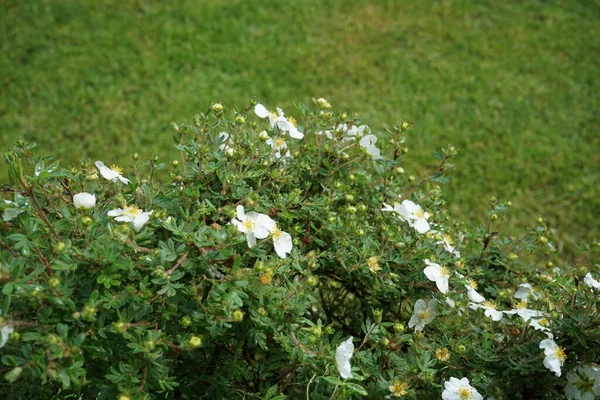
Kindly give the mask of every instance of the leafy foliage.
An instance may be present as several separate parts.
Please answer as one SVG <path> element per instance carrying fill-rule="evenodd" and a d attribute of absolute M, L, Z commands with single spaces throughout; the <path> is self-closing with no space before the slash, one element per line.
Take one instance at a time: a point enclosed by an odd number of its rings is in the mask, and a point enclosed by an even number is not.
<path fill-rule="evenodd" d="M 6 154 L 12 184 L 2 190 L 13 198 L 0 204 L 4 220 L 0 226 L 2 309 L 0 326 L 8 341 L 1 351 L 5 380 L 0 385 L 3 398 L 51 398 L 57 392 L 64 398 L 134 399 L 193 398 L 381 398 L 387 395 L 437 399 L 450 377 L 467 377 L 478 391 L 494 398 L 528 399 L 559 396 L 567 382 L 547 369 L 539 342 L 552 337 L 567 357 L 559 366 L 566 370 L 600 361 L 600 313 L 598 292 L 580 280 L 589 272 L 597 274 L 598 243 L 582 248 L 578 266 L 552 265 L 552 233 L 541 218 L 521 239 L 506 238 L 498 231 L 511 203 L 491 199 L 487 225 L 469 227 L 450 218 L 438 184 L 445 182 L 455 150 L 451 145 L 434 154 L 440 165 L 420 182 L 404 173 L 403 135 L 409 124 L 392 127 L 384 134 L 371 132 L 355 115 L 334 112 L 327 101 L 319 98 L 312 107 L 300 107 L 296 120 L 275 111 L 263 120 L 255 115 L 256 100 L 243 109 L 230 111 L 217 103 L 185 125 L 175 125 L 174 139 L 181 158 L 168 166 L 157 157 L 145 162 L 138 160 L 124 174 L 131 182 L 108 178 L 88 161 L 71 170 L 61 169 L 52 159 L 34 157 L 35 146 L 21 141 Z M 233 219 L 239 216 L 239 205 L 275 220 L 277 228 L 253 247 Z M 337 345 L 354 336 L 351 379 L 340 378 L 335 358 Z M 291 254 L 276 252 L 278 235 L 285 231 L 294 239 Z M 76 208 L 72 197 L 81 192 L 94 193 L 93 206 Z M 154 181 L 155 172 L 166 169 L 172 177 L 168 185 Z M 420 309 L 421 324 L 414 324 L 419 299 L 433 308 Z M 472 299 L 476 289 L 485 302 Z M 439 282 L 449 282 L 447 293 Z M 488 317 L 498 311 L 502 319 Z"/>

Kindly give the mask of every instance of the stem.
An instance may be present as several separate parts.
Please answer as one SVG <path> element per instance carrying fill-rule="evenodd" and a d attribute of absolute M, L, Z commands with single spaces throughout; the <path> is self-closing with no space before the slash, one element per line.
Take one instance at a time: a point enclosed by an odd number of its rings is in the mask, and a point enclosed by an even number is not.
<path fill-rule="evenodd" d="M 169 275 L 175 271 L 186 259 L 188 255 L 189 252 L 187 252 L 183 254 L 183 255 L 177 262 L 173 267 L 166 271 L 166 274 Z"/>
<path fill-rule="evenodd" d="M 41 207 L 37 201 L 37 200 L 34 194 L 33 189 L 30 185 L 28 188 L 28 194 L 32 201 L 36 209 L 38 215 L 44 222 L 48 227 L 50 231 L 55 238 L 56 240 L 60 241 L 61 239 L 50 222 L 47 218 Z"/>

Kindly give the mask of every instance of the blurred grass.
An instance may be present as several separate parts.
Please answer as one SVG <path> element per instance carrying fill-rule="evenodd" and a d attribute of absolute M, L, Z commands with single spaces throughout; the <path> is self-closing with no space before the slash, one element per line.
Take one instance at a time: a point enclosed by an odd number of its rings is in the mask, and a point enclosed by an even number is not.
<path fill-rule="evenodd" d="M 451 182 L 445 189 L 452 213 L 462 220 L 483 221 L 489 194 L 515 203 L 505 228 L 509 233 L 531 224 L 536 215 L 543 215 L 560 233 L 558 243 L 570 250 L 575 244 L 599 237 L 600 115 L 600 3 L 596 1 L 540 1 L 304 0 L 130 1 L 4 0 L 0 5 L 0 137 L 6 149 L 17 136 L 42 143 L 43 153 L 63 160 L 63 165 L 75 164 L 81 156 L 127 165 L 131 152 L 147 157 L 157 152 L 173 158 L 171 121 L 184 122 L 216 100 L 230 106 L 244 106 L 253 95 L 270 107 L 277 105 L 292 113 L 294 103 L 310 101 L 311 96 L 326 97 L 335 107 L 359 112 L 370 126 L 378 129 L 407 119 L 415 125 L 409 136 L 411 174 L 422 175 L 434 164 L 428 153 L 451 142 L 461 151 Z M 3 166 L 0 181 L 7 181 Z"/>

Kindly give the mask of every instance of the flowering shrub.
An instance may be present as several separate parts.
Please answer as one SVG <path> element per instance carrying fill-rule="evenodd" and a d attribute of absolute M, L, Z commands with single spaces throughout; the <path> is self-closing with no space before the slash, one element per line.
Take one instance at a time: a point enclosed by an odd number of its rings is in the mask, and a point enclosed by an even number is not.
<path fill-rule="evenodd" d="M 467 226 L 449 218 L 438 184 L 447 181 L 445 174 L 456 151 L 451 145 L 434 154 L 440 165 L 419 181 L 404 172 L 406 122 L 381 133 L 372 131 L 353 115 L 333 112 L 327 100 L 318 99 L 312 108 L 300 108 L 296 118 L 254 102 L 234 113 L 215 103 L 188 125 L 174 126 L 181 158 L 166 165 L 157 158 L 122 169 L 98 161 L 67 170 L 48 159 L 35 158 L 33 145 L 21 141 L 5 155 L 12 183 L 2 188 L 0 236 L 1 330 L 2 398 L 91 398 L 105 399 L 288 398 L 333 399 L 364 398 L 474 399 L 593 398 L 600 395 L 600 292 L 597 243 L 583 248 L 578 265 L 553 265 L 552 231 L 541 218 L 518 239 L 504 237 L 499 230 L 511 203 L 490 199 L 489 222 L 484 226 Z M 167 185 L 156 180 L 157 173 L 171 176 Z"/>

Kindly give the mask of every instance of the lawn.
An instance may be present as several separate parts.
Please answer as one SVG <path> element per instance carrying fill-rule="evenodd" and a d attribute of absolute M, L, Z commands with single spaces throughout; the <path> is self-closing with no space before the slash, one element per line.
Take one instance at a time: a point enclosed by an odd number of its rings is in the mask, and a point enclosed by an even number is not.
<path fill-rule="evenodd" d="M 280 106 L 292 115 L 296 103 L 308 103 L 312 97 L 326 97 L 335 108 L 358 112 L 376 131 L 405 120 L 413 124 L 408 136 L 407 175 L 424 176 L 435 164 L 429 152 L 452 142 L 460 151 L 450 184 L 445 187 L 446 199 L 457 218 L 468 222 L 485 220 L 488 195 L 511 200 L 515 204 L 503 228 L 507 234 L 532 224 L 536 216 L 542 215 L 560 232 L 556 242 L 570 254 L 575 244 L 599 238 L 600 182 L 600 4 L 596 1 L 514 1 L 324 0 L 101 1 L 36 1 L 4 0 L 0 5 L 0 135 L 5 149 L 19 136 L 42 143 L 43 154 L 63 160 L 63 165 L 77 164 L 79 158 L 103 159 L 106 163 L 128 164 L 132 152 L 147 158 L 158 152 L 168 159 L 173 158 L 171 121 L 184 122 L 216 101 L 242 108 L 254 95 L 269 107 Z M 6 182 L 6 170 L 2 166 L 0 181 Z"/>

